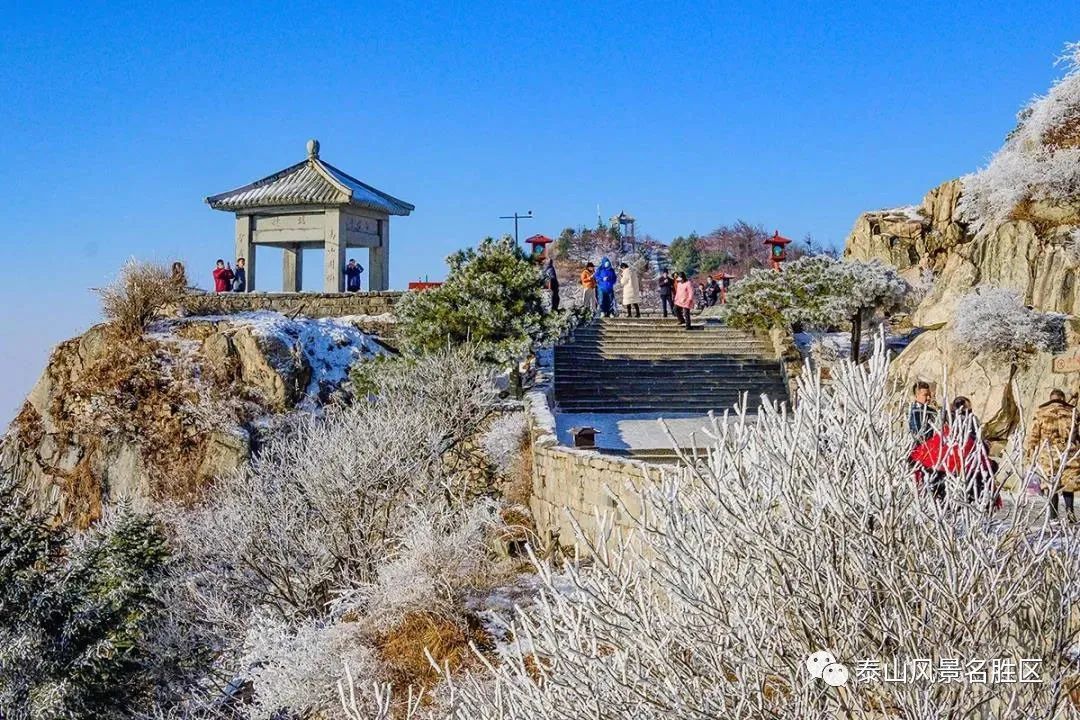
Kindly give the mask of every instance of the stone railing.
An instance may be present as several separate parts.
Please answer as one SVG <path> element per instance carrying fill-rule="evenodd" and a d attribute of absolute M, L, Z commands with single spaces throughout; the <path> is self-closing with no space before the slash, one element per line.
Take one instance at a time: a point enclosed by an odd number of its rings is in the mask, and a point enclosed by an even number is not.
<path fill-rule="evenodd" d="M 587 538 L 596 539 L 602 529 L 609 532 L 617 529 L 627 532 L 635 527 L 634 518 L 641 514 L 640 491 L 644 484 L 657 482 L 669 468 L 583 449 L 566 447 L 558 443 L 555 419 L 551 411 L 551 386 L 549 378 L 541 372 L 538 383 L 526 395 L 530 433 L 530 448 L 532 464 L 532 487 L 530 506 L 540 538 L 546 543 L 572 548 L 577 541 L 575 522 Z M 606 524 L 602 525 L 599 518 L 605 518 Z"/>
<path fill-rule="evenodd" d="M 376 316 L 393 314 L 394 306 L 404 293 L 399 291 L 342 293 L 324 293 L 308 292 L 286 293 L 253 292 L 247 293 L 193 293 L 184 301 L 184 309 L 187 314 L 226 314 L 262 310 L 268 310 L 311 317 Z"/>

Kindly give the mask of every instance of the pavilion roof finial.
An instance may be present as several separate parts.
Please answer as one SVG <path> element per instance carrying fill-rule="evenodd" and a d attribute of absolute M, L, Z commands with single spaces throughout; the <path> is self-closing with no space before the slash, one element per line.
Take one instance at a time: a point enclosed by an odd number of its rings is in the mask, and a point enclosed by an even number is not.
<path fill-rule="evenodd" d="M 316 139 L 309 139 L 306 145 L 308 158 L 318 158 L 320 150 L 320 142 Z"/>

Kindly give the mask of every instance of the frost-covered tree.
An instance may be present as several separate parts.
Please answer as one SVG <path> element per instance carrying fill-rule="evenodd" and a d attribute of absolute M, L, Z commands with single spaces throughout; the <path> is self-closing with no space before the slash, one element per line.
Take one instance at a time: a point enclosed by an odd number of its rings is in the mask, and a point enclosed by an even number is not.
<path fill-rule="evenodd" d="M 1018 294 L 1010 290 L 992 286 L 981 286 L 958 300 L 951 325 L 952 337 L 957 344 L 971 353 L 1010 363 L 1020 363 L 1027 354 L 1039 350 L 1048 350 L 1060 347 L 1064 340 L 1064 315 L 1040 312 L 1025 306 Z"/>
<path fill-rule="evenodd" d="M 1076 688 L 1080 619 L 1073 610 L 1080 601 L 1080 534 L 1055 530 L 1019 496 L 1016 505 L 989 517 L 981 506 L 966 504 L 961 477 L 947 476 L 948 495 L 943 504 L 921 492 L 910 475 L 902 408 L 889 381 L 884 346 L 881 342 L 867 364 L 842 363 L 828 388 L 809 373 L 800 378 L 800 403 L 793 409 L 765 408 L 757 417 L 715 422 L 701 461 L 673 476 L 641 483 L 641 497 L 614 510 L 632 518 L 633 534 L 578 534 L 578 542 L 594 556 L 589 563 L 534 562 L 543 593 L 514 614 L 511 641 L 483 673 L 451 679 L 443 689 L 446 710 L 415 709 L 411 716 L 486 720 L 555 717 L 565 720 L 666 720 L 670 718 L 845 718 L 849 720 L 952 718 L 1076 718 L 1069 696 Z M 834 688 L 810 676 L 804 661 L 820 649 L 830 651 L 851 673 L 846 687 Z M 349 718 L 361 718 L 347 690 L 344 707 Z M 950 664 L 959 671 L 959 681 L 948 682 Z"/>
<path fill-rule="evenodd" d="M 840 261 L 825 255 L 802 257 L 782 266 L 780 271 L 768 270 L 754 270 L 732 286 L 722 313 L 729 324 L 738 327 L 756 327 L 764 329 L 777 326 L 788 327 L 795 325 L 822 330 L 848 324 L 851 331 L 851 357 L 858 359 L 863 325 L 876 312 L 890 312 L 902 307 L 911 287 L 893 267 L 876 260 L 864 261 Z"/>
<path fill-rule="evenodd" d="M 490 370 L 465 347 L 384 364 L 370 380 L 369 394 L 350 406 L 298 419 L 286 434 L 269 442 L 244 470 L 220 479 L 195 509 L 177 512 L 174 522 L 184 561 L 177 573 L 176 614 L 189 616 L 199 632 L 216 637 L 215 669 L 227 679 L 242 677 L 252 686 L 260 719 L 285 706 L 297 714 L 324 709 L 335 697 L 342 653 L 347 652 L 355 670 L 367 676 L 392 664 L 373 650 L 378 640 L 414 614 L 440 618 L 441 627 L 463 628 L 463 594 L 498 579 L 497 561 L 486 549 L 500 517 L 493 502 L 473 499 L 473 491 L 447 470 L 443 459 L 466 439 L 479 435 L 499 399 Z"/>
<path fill-rule="evenodd" d="M 1026 201 L 1045 201 L 1060 202 L 1080 198 L 1080 42 L 1067 45 L 1061 61 L 1066 65 L 1065 75 L 1054 84 L 1046 95 L 1037 97 L 1020 111 L 1017 125 L 986 167 L 963 178 L 963 192 L 958 205 L 961 214 L 976 232 L 991 228 L 1008 218 Z"/>
<path fill-rule="evenodd" d="M 514 362 L 546 337 L 551 327 L 543 308 L 541 270 L 509 236 L 498 240 L 487 238 L 476 248 L 459 251 L 448 258 L 449 272 L 446 282 L 437 288 L 406 295 L 397 307 L 398 331 L 406 348 L 415 353 L 436 352 L 450 345 L 471 344 L 486 361 L 502 364 Z"/>
<path fill-rule="evenodd" d="M 164 534 L 153 519 L 133 511 L 128 504 L 120 505 L 89 532 L 71 537 L 63 529 L 46 526 L 7 478 L 0 481 L 0 716 L 31 719 L 64 718 L 83 719 L 124 717 L 146 705 L 154 694 L 154 681 L 148 637 L 162 610 L 155 592 L 164 575 L 168 553 Z"/>

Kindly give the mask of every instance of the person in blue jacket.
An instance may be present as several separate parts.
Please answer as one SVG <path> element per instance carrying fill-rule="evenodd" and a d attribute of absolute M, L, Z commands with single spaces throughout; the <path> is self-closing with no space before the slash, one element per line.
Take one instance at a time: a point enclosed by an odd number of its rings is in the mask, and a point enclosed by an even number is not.
<path fill-rule="evenodd" d="M 605 317 L 611 317 L 614 313 L 614 288 L 618 277 L 609 258 L 603 257 L 594 275 L 596 281 L 601 314 Z"/>

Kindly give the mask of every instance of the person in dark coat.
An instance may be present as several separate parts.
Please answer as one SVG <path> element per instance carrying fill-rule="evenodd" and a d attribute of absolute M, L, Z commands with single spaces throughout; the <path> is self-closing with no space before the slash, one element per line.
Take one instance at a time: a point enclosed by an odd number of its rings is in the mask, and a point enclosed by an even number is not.
<path fill-rule="evenodd" d="M 246 266 L 244 258 L 237 258 L 236 262 L 237 264 L 235 269 L 231 288 L 233 292 L 246 292 L 247 288 L 246 275 Z"/>
<path fill-rule="evenodd" d="M 361 275 L 364 271 L 363 267 L 358 264 L 354 259 L 350 259 L 347 264 L 345 269 L 346 285 L 347 292 L 359 292 L 361 288 Z"/>
<path fill-rule="evenodd" d="M 663 268 L 661 274 L 657 281 L 657 287 L 661 301 L 663 317 L 667 318 L 669 308 L 675 314 L 674 295 L 674 282 L 669 273 L 668 268 Z"/>
<path fill-rule="evenodd" d="M 617 276 L 610 260 L 604 256 L 594 276 L 596 281 L 601 313 L 605 317 L 610 317 L 614 315 L 614 288 L 617 280 Z"/>
<path fill-rule="evenodd" d="M 546 287 L 551 292 L 551 307 L 552 311 L 558 311 L 560 307 L 559 283 L 556 270 L 553 263 L 553 259 L 549 258 L 545 266 L 543 274 Z"/>
<path fill-rule="evenodd" d="M 223 259 L 216 260 L 216 266 L 212 274 L 214 282 L 215 292 L 221 293 L 230 291 L 232 282 L 234 275 L 231 268 L 231 265 L 227 265 Z"/>
<path fill-rule="evenodd" d="M 933 402 L 933 394 L 929 382 L 919 381 L 913 385 L 913 400 L 909 407 L 908 418 L 908 429 L 914 444 L 922 443 L 929 439 L 934 433 L 934 424 L 937 419 L 938 411 Z"/>
<path fill-rule="evenodd" d="M 720 286 L 715 278 L 710 277 L 709 282 L 704 286 L 705 303 L 707 307 L 712 307 L 718 302 L 720 295 Z"/>

